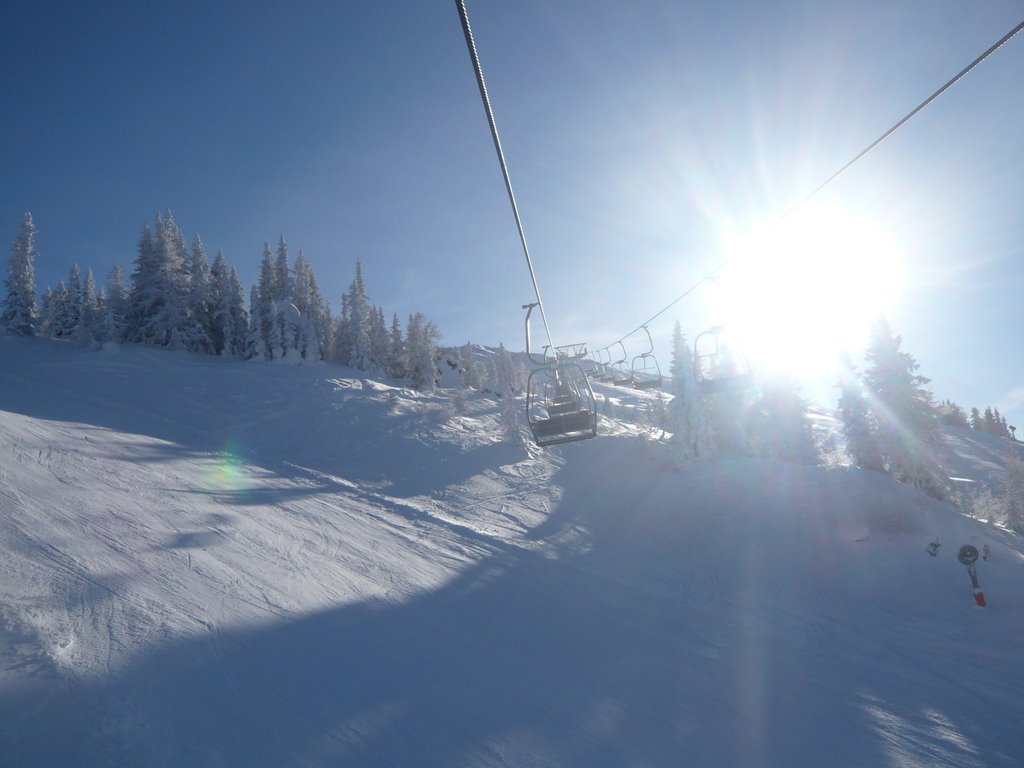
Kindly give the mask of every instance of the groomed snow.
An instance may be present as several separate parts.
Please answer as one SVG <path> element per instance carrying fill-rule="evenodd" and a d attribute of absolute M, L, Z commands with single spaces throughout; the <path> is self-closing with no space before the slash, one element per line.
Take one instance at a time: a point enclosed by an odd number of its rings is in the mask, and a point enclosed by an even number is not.
<path fill-rule="evenodd" d="M 273 366 L 129 347 L 87 351 L 55 341 L 0 337 L 0 761 L 3 766 L 742 766 L 1016 766 L 1024 764 L 1024 541 L 871 472 L 756 460 L 704 461 L 674 470 L 666 448 L 604 418 L 597 439 L 529 453 L 500 441 L 500 404 L 486 395 L 469 395 L 460 413 L 449 390 L 426 396 L 333 366 Z M 971 482 L 997 481 L 1007 443 L 958 429 L 947 434 L 950 472 Z M 977 569 L 988 607 L 976 607 L 957 549 L 967 542 L 992 553 Z M 628 391 L 601 387 L 626 403 Z"/>

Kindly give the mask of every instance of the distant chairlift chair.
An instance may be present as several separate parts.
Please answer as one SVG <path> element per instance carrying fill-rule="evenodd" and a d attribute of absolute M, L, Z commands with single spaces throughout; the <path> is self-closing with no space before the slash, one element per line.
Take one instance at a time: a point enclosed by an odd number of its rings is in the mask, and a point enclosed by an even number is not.
<path fill-rule="evenodd" d="M 634 357 L 631 363 L 631 377 L 633 388 L 644 390 L 658 388 L 662 383 L 662 374 L 656 358 L 653 353 L 653 341 L 647 327 L 643 326 L 649 342 L 648 350 Z"/>
<path fill-rule="evenodd" d="M 597 380 L 603 382 L 611 382 L 613 379 L 612 360 L 610 351 L 607 347 L 597 351 L 598 359 L 598 365 Z"/>
<path fill-rule="evenodd" d="M 633 380 L 631 368 L 628 359 L 628 353 L 622 341 L 617 342 L 621 350 L 621 357 L 611 363 L 612 378 L 611 383 L 618 385 L 631 385 Z"/>
<path fill-rule="evenodd" d="M 725 327 L 720 325 L 698 334 L 694 341 L 694 376 L 701 392 L 707 395 L 741 391 L 749 388 L 752 383 L 752 376 L 750 367 L 735 340 L 731 338 Z"/>

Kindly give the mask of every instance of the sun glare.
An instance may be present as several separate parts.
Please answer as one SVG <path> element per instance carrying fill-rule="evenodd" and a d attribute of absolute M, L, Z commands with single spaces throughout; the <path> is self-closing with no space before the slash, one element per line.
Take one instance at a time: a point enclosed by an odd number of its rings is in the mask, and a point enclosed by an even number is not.
<path fill-rule="evenodd" d="M 734 329 L 752 363 L 767 371 L 785 371 L 803 380 L 832 375 L 844 350 L 858 358 L 875 317 L 890 311 L 901 287 L 901 257 L 892 237 L 867 220 L 831 210 L 806 209 L 767 229 L 740 237 L 732 237 L 726 246 L 731 263 L 720 275 L 722 319 Z"/>

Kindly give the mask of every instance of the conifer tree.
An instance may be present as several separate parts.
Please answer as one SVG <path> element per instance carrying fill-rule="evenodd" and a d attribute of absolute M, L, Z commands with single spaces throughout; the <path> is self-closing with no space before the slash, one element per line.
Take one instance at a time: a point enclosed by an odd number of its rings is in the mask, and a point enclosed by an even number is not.
<path fill-rule="evenodd" d="M 668 404 L 667 427 L 672 433 L 671 443 L 678 463 L 682 463 L 696 458 L 710 456 L 716 451 L 705 401 L 694 380 L 692 353 L 680 326 L 677 321 L 673 327 L 671 368 L 673 400 Z"/>
<path fill-rule="evenodd" d="M 226 313 L 224 330 L 225 336 L 224 348 L 222 354 L 244 357 L 248 357 L 253 354 L 248 346 L 248 338 L 249 318 L 245 306 L 244 289 L 234 266 L 230 266 L 228 273 L 227 290 L 222 303 L 226 306 Z"/>
<path fill-rule="evenodd" d="M 371 327 L 372 319 L 370 306 L 366 295 L 362 272 L 361 261 L 357 258 L 355 268 L 355 275 L 347 294 L 348 299 L 347 303 L 348 317 L 347 331 L 351 345 L 347 364 L 359 370 L 371 370 L 374 366 L 371 343 Z"/>
<path fill-rule="evenodd" d="M 121 342 L 124 337 L 126 318 L 128 307 L 128 297 L 123 268 L 115 264 L 108 276 L 105 288 L 106 299 L 104 303 L 101 320 L 102 334 L 104 341 Z"/>
<path fill-rule="evenodd" d="M 370 338 L 370 343 L 373 371 L 387 371 L 389 343 L 389 335 L 382 307 L 376 306 L 371 309 Z"/>
<path fill-rule="evenodd" d="M 1024 534 L 1024 462 L 1015 450 L 1005 459 L 1006 473 L 1001 492 L 1001 498 L 1003 509 L 1004 523 L 1014 531 Z"/>
<path fill-rule="evenodd" d="M 76 263 L 71 266 L 67 287 L 67 293 L 64 306 L 64 314 L 62 322 L 62 336 L 73 337 L 78 329 L 81 319 L 83 307 L 83 293 L 80 266 Z"/>
<path fill-rule="evenodd" d="M 271 298 L 275 301 L 290 301 L 293 293 L 293 279 L 290 264 L 287 244 L 282 234 L 280 234 L 273 270 L 272 293 Z"/>
<path fill-rule="evenodd" d="M 479 389 L 480 385 L 477 365 L 472 344 L 468 342 L 459 350 L 458 358 L 459 371 L 464 387 L 471 389 Z M 508 370 L 501 370 L 511 394 L 512 374 L 512 364 L 511 357 L 505 349 L 508 360 Z M 503 347 L 499 346 L 499 355 Z M 496 358 L 496 368 L 498 362 Z"/>
<path fill-rule="evenodd" d="M 244 356 L 249 359 L 258 357 L 266 360 L 264 346 L 260 331 L 260 320 L 258 316 L 258 311 L 260 299 L 258 285 L 253 285 L 250 289 L 248 324 L 247 322 L 248 332 L 246 339 L 246 351 Z"/>
<path fill-rule="evenodd" d="M 992 408 L 990 406 L 985 408 L 983 419 L 983 431 L 991 434 L 995 433 L 994 423 L 995 424 Z"/>
<path fill-rule="evenodd" d="M 74 339 L 80 344 L 86 346 L 94 344 L 101 336 L 102 332 L 100 328 L 100 297 L 97 293 L 95 279 L 91 269 L 88 269 L 80 295 L 79 308 L 79 319 L 73 334 Z"/>
<path fill-rule="evenodd" d="M 244 291 L 235 268 L 228 263 L 222 251 L 218 250 L 210 270 L 212 317 L 211 340 L 213 353 L 221 355 L 243 357 L 247 355 L 248 318 L 245 308 Z"/>
<path fill-rule="evenodd" d="M 792 462 L 811 463 L 816 462 L 817 454 L 806 409 L 806 401 L 800 396 L 797 384 L 789 375 L 777 375 L 761 382 L 761 394 L 748 417 L 748 432 L 756 454 L 763 457 L 777 458 Z"/>
<path fill-rule="evenodd" d="M 210 331 L 211 351 L 216 355 L 224 354 L 228 317 L 227 298 L 229 291 L 229 266 L 222 251 L 218 249 L 210 268 L 210 290 L 211 320 Z"/>
<path fill-rule="evenodd" d="M 294 265 L 293 302 L 303 319 L 294 344 L 303 358 L 314 359 L 325 359 L 329 342 L 330 316 L 330 309 L 320 293 L 312 267 L 301 249 Z"/>
<path fill-rule="evenodd" d="M 513 369 L 513 378 L 512 382 L 513 392 L 517 394 L 526 391 L 528 385 L 529 371 L 523 359 L 519 358 L 514 362 Z"/>
<path fill-rule="evenodd" d="M 188 269 L 189 255 L 183 234 L 169 211 L 163 216 L 158 216 L 156 223 L 156 245 L 160 267 L 156 274 L 158 291 L 164 297 L 163 306 L 151 321 L 151 343 L 177 350 L 189 349 L 191 338 L 189 330 L 188 301 L 189 292 Z"/>
<path fill-rule="evenodd" d="M 352 343 L 351 327 L 348 292 L 342 293 L 340 301 L 341 307 L 335 325 L 331 350 L 331 360 L 347 366 L 351 357 Z"/>
<path fill-rule="evenodd" d="M 963 410 L 959 405 L 946 398 L 938 407 L 938 412 L 941 423 L 949 426 L 968 427 L 968 420 Z"/>
<path fill-rule="evenodd" d="M 978 408 L 976 407 L 971 407 L 970 426 L 973 429 L 978 430 L 982 429 L 982 417 Z"/>
<path fill-rule="evenodd" d="M 30 213 L 25 213 L 16 238 L 12 246 L 5 283 L 6 295 L 0 307 L 0 330 L 15 335 L 29 336 L 35 333 L 38 316 L 34 270 L 34 262 L 36 255 L 34 240 L 37 231 L 35 227 Z"/>
<path fill-rule="evenodd" d="M 194 238 L 189 265 L 189 299 L 188 303 L 189 329 L 188 348 L 195 351 L 209 353 L 215 351 L 214 308 L 214 288 L 205 248 L 198 233 Z"/>
<path fill-rule="evenodd" d="M 405 366 L 407 383 L 416 390 L 426 391 L 433 390 L 438 380 L 439 373 L 437 369 L 438 352 L 437 343 L 440 334 L 435 325 L 420 313 L 415 313 L 409 316 L 406 337 L 406 355 Z"/>
<path fill-rule="evenodd" d="M 881 472 L 885 470 L 875 435 L 875 429 L 862 382 L 849 358 L 844 355 L 840 365 L 840 376 L 839 380 L 840 394 L 838 408 L 849 453 L 854 464 L 864 469 Z"/>
<path fill-rule="evenodd" d="M 293 305 L 293 282 L 289 261 L 288 248 L 282 233 L 279 240 L 276 258 L 273 265 L 270 294 L 273 317 L 272 342 L 275 357 L 282 358 L 287 356 L 289 350 L 294 348 L 302 326 L 297 310 Z"/>
<path fill-rule="evenodd" d="M 189 334 L 188 298 L 189 294 L 187 268 L 188 252 L 183 236 L 170 211 L 163 215 L 157 215 L 155 236 L 145 225 L 138 247 L 138 255 L 129 298 L 129 321 L 126 337 L 128 341 L 180 349 L 188 348 Z"/>
<path fill-rule="evenodd" d="M 992 411 L 993 417 L 993 434 L 1003 437 L 1008 437 L 1009 433 L 1005 421 L 1002 417 L 997 407 L 993 407 Z"/>
<path fill-rule="evenodd" d="M 900 349 L 901 337 L 893 333 L 887 321 L 880 319 L 875 325 L 866 355 L 867 365 L 863 378 L 870 394 L 879 448 L 888 473 L 902 482 L 911 483 L 928 494 L 940 499 L 945 497 L 946 489 L 936 452 L 940 434 L 931 393 L 923 388 L 930 380 L 916 373 L 919 367 L 913 357 Z"/>
<path fill-rule="evenodd" d="M 157 296 L 155 291 L 156 275 L 158 267 L 156 249 L 151 229 L 148 224 L 144 224 L 137 245 L 137 254 L 134 271 L 131 277 L 131 286 L 128 298 L 128 312 L 125 339 L 130 342 L 138 342 L 143 340 L 144 329 L 148 320 L 157 310 L 162 303 L 162 298 Z"/>
<path fill-rule="evenodd" d="M 59 281 L 57 289 L 52 293 L 47 308 L 47 315 L 45 323 L 47 330 L 47 335 L 53 338 L 71 338 L 74 334 L 79 322 L 81 307 L 81 285 L 80 270 L 77 264 L 73 264 L 70 270 L 67 284 L 64 280 Z"/>
<path fill-rule="evenodd" d="M 397 313 L 393 313 L 388 346 L 388 375 L 394 378 L 404 378 L 406 374 L 404 365 L 405 349 L 405 343 L 400 322 Z"/>
<path fill-rule="evenodd" d="M 518 447 L 524 447 L 526 442 L 519 424 L 518 416 L 513 389 L 514 366 L 511 356 L 503 344 L 499 344 L 498 351 L 494 361 L 494 379 L 496 392 L 501 398 L 501 425 L 506 440 Z M 467 343 L 466 347 L 470 349 L 471 355 L 471 345 Z"/>
<path fill-rule="evenodd" d="M 58 300 L 58 291 L 47 286 L 43 294 L 37 320 L 37 332 L 44 337 L 52 337 L 52 331 L 57 312 Z"/>
<path fill-rule="evenodd" d="M 255 287 L 250 305 L 250 319 L 253 331 L 252 345 L 258 355 L 269 361 L 274 359 L 275 340 L 274 336 L 275 326 L 274 299 L 276 292 L 276 277 L 273 258 L 268 242 L 265 242 L 260 266 L 258 283 Z"/>

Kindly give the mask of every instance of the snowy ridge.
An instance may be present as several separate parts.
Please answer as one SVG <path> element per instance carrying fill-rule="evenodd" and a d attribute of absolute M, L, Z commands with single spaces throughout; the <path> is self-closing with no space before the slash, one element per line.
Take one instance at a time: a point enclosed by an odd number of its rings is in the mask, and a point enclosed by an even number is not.
<path fill-rule="evenodd" d="M 1024 545 L 1018 536 L 974 520 L 873 472 L 748 460 L 696 462 L 676 471 L 662 445 L 637 438 L 638 428 L 602 417 L 601 438 L 545 451 L 520 451 L 500 441 L 499 403 L 485 395 L 422 394 L 331 366 L 272 366 L 131 347 L 89 352 L 56 341 L 0 337 L 0 715 L 0 765 L 153 766 L 541 766 L 798 765 L 1015 766 L 1024 761 L 1024 679 L 1018 645 L 1024 629 Z M 948 439 L 957 475 L 988 483 L 998 477 L 1000 449 L 986 436 L 955 430 Z M 989 605 L 978 609 L 955 550 L 967 542 L 992 553 L 977 568 Z M 633 402 L 651 395 L 608 386 L 603 393 Z M 924 548 L 938 538 L 936 558 Z"/>

